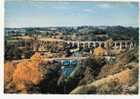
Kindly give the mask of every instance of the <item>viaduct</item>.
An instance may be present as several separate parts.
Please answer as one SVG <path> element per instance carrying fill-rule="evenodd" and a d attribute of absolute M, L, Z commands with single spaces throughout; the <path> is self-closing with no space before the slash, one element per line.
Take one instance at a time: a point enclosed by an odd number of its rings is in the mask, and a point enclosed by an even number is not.
<path fill-rule="evenodd" d="M 66 44 L 67 45 L 76 46 L 77 48 L 80 47 L 94 48 L 98 47 L 102 47 L 106 48 L 107 47 L 107 43 L 104 41 L 68 41 L 55 39 L 51 40 L 47 39 L 40 39 L 42 38 L 38 39 L 39 48 L 45 49 L 45 46 L 50 42 L 61 42 Z M 130 49 L 134 48 L 134 42 L 133 42 L 130 40 L 115 40 L 117 41 L 113 41 L 113 44 L 112 49 L 121 49 L 119 50 L 126 49 Z"/>
<path fill-rule="evenodd" d="M 34 49 L 32 50 L 36 51 L 36 47 L 38 44 L 38 49 L 39 47 L 40 51 L 45 51 L 45 47 L 46 48 L 48 43 L 53 42 L 62 43 L 66 45 L 76 46 L 77 48 L 81 47 L 86 48 L 84 47 L 91 48 L 102 47 L 106 48 L 107 46 L 107 42 L 105 41 L 78 41 L 64 40 L 60 39 L 46 38 L 39 38 L 36 40 L 35 41 L 32 37 L 28 38 L 30 37 L 18 37 L 18 40 L 22 41 L 26 41 L 23 43 L 27 43 L 31 45 L 30 46 Z M 125 49 L 130 49 L 134 48 L 135 45 L 133 41 L 131 40 L 117 40 L 113 41 L 112 49 L 120 50 Z M 25 46 L 27 45 L 25 44 L 24 44 Z"/>

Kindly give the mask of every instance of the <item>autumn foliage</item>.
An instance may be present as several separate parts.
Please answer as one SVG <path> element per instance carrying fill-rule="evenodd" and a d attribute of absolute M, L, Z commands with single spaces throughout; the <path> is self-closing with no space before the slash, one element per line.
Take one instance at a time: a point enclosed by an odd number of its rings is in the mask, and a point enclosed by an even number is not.
<path fill-rule="evenodd" d="M 8 62 L 5 64 L 4 65 L 4 84 L 6 88 L 6 90 L 9 86 L 12 80 L 12 76 L 15 69 L 16 68 L 14 63 Z"/>
<path fill-rule="evenodd" d="M 42 79 L 42 75 L 39 69 L 39 65 L 41 61 L 41 55 L 39 53 L 35 53 L 31 58 L 31 61 L 28 61 L 26 60 L 18 64 L 17 63 L 17 67 L 13 75 L 13 80 L 15 83 L 16 89 L 21 91 L 25 92 L 33 85 L 37 85 Z"/>
<path fill-rule="evenodd" d="M 100 47 L 96 48 L 95 48 L 94 52 L 94 56 L 98 57 L 97 56 L 99 57 L 100 55 L 101 57 L 105 55 L 106 54 L 106 50 Z"/>
<path fill-rule="evenodd" d="M 4 73 L 5 73 L 4 75 L 5 83 L 8 82 L 12 83 L 13 84 L 14 84 L 16 90 L 22 92 L 22 93 L 26 93 L 32 86 L 39 84 L 39 83 L 42 79 L 42 75 L 40 71 L 39 64 L 41 63 L 42 57 L 39 53 L 35 53 L 31 58 L 31 60 L 23 60 L 19 63 L 15 64 L 16 65 L 14 66 L 13 67 L 14 63 L 13 65 L 12 62 L 8 63 L 5 64 L 5 69 Z M 15 67 L 16 67 L 17 68 L 12 68 Z"/>

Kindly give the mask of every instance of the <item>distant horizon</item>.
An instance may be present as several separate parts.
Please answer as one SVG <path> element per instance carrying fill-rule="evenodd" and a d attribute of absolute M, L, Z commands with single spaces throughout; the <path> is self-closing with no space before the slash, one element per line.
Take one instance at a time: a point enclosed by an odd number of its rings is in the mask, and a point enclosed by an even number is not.
<path fill-rule="evenodd" d="M 92 26 L 116 26 L 118 25 L 128 27 L 137 27 L 139 26 L 138 19 L 138 10 L 139 12 L 138 6 L 138 2 L 108 2 L 88 1 L 47 1 L 43 2 L 39 1 L 28 1 L 24 0 L 20 1 L 14 0 L 16 1 L 8 0 L 5 3 L 5 27 L 9 27 L 14 28 L 14 27 L 18 28 L 27 27 L 61 27 L 66 26 L 64 27 L 77 26 L 81 26 L 85 25 Z"/>
<path fill-rule="evenodd" d="M 95 25 L 97 26 L 93 25 L 80 25 L 78 26 L 51 26 L 37 27 L 29 27 L 31 26 L 27 27 L 4 27 L 7 28 L 46 28 L 53 27 L 51 28 L 55 27 L 53 28 L 58 27 L 79 27 L 83 26 L 94 27 L 118 27 L 116 26 L 127 27 L 125 28 L 130 27 L 135 28 L 139 28 L 139 26 L 130 26 L 116 25 L 111 25 L 113 26 L 109 25 L 97 25 L 99 26 Z"/>

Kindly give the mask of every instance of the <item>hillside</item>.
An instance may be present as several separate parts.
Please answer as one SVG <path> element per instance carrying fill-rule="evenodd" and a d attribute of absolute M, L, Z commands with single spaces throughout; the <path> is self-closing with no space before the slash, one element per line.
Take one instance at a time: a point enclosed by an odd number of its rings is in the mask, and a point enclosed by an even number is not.
<path fill-rule="evenodd" d="M 93 93 L 100 94 L 134 94 L 138 93 L 138 57 L 138 53 L 137 49 L 132 49 L 134 50 L 129 51 L 117 56 L 117 63 L 112 65 L 110 64 L 105 64 L 101 69 L 98 75 L 99 76 L 96 76 L 94 80 L 89 83 L 82 85 L 80 85 L 69 93 L 74 94 L 81 94 L 79 93 L 85 94 L 89 93 L 90 94 L 95 94 Z"/>
<path fill-rule="evenodd" d="M 65 78 L 61 72 L 61 64 L 56 62 L 44 62 L 42 61 L 42 57 L 41 55 L 37 53 L 32 56 L 30 61 L 23 60 L 23 61 L 18 63 L 10 62 L 6 63 L 5 65 L 5 69 L 4 73 L 5 73 L 4 79 L 5 83 L 5 92 L 8 93 L 13 93 L 17 92 L 22 93 L 55 93 L 64 94 L 62 93 L 69 94 L 100 94 L 137 94 L 138 92 L 138 49 L 134 49 L 120 54 L 116 56 L 116 63 L 112 64 L 107 64 L 104 58 L 98 58 L 92 57 L 86 60 L 85 60 L 75 68 L 72 75 L 67 78 Z"/>

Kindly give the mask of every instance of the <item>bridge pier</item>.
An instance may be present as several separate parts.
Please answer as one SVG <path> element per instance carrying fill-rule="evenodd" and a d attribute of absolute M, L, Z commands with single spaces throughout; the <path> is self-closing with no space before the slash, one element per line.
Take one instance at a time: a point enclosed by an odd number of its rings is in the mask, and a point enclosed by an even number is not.
<path fill-rule="evenodd" d="M 134 45 L 133 44 L 131 41 L 130 46 L 129 48 L 132 49 Z"/>
<path fill-rule="evenodd" d="M 114 42 L 114 48 L 117 49 L 117 42 Z"/>
<path fill-rule="evenodd" d="M 102 42 L 98 42 L 99 46 L 100 48 L 102 43 Z"/>
<path fill-rule="evenodd" d="M 95 49 L 95 42 L 93 42 L 93 45 Z"/>
<path fill-rule="evenodd" d="M 125 44 L 125 48 L 128 48 L 127 43 L 126 41 Z"/>
<path fill-rule="evenodd" d="M 78 41 L 77 43 L 77 47 L 79 48 L 80 47 L 80 43 Z"/>

